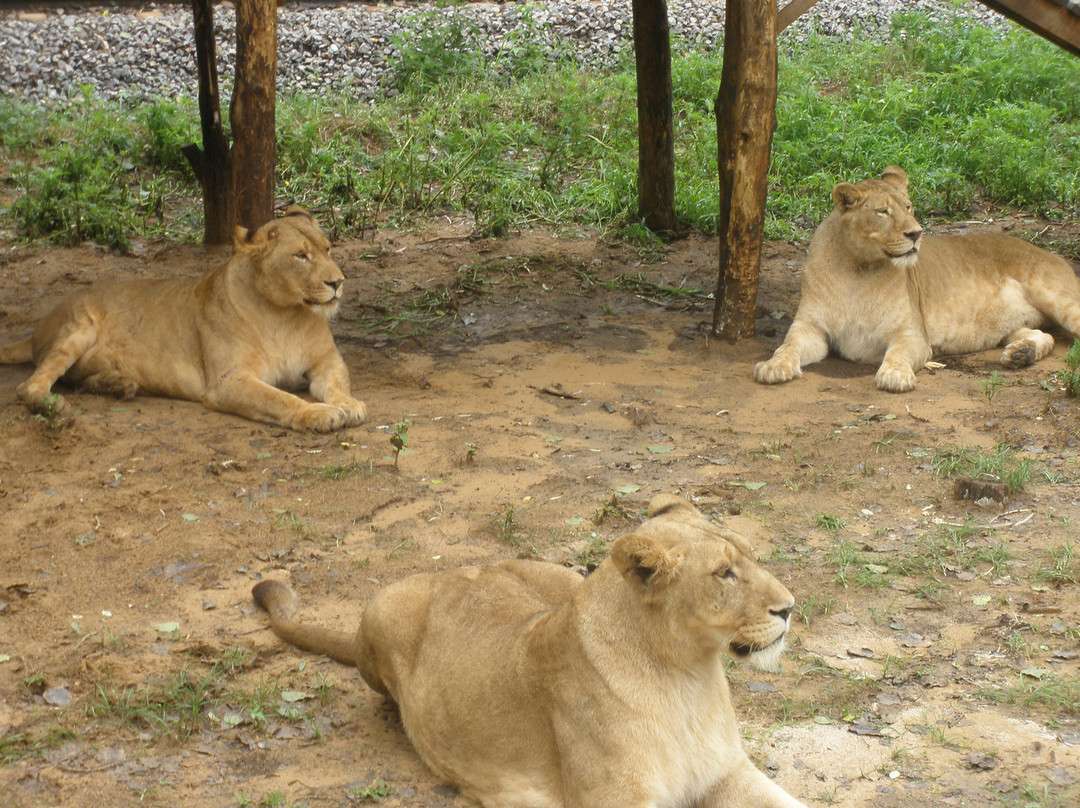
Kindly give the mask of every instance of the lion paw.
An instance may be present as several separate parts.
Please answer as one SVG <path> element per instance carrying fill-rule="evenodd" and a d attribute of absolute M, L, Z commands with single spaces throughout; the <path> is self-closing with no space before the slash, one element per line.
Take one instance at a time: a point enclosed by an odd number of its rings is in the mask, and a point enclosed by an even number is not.
<path fill-rule="evenodd" d="M 888 392 L 901 393 L 913 390 L 916 385 L 915 373 L 907 366 L 880 367 L 875 379 L 876 386 L 880 389 Z"/>
<path fill-rule="evenodd" d="M 346 423 L 346 413 L 341 408 L 324 404 L 310 404 L 305 407 L 294 416 L 292 423 L 285 425 L 298 430 L 306 430 L 318 432 L 329 432 L 342 428 Z"/>
<path fill-rule="evenodd" d="M 765 384 L 775 384 L 789 381 L 802 375 L 801 368 L 796 360 L 792 361 L 786 358 L 775 358 L 755 364 L 754 377 L 757 382 Z"/>
<path fill-rule="evenodd" d="M 1035 363 L 1038 358 L 1037 350 L 1036 346 L 1025 340 L 1012 343 L 1004 349 L 1001 359 L 1001 364 L 1006 367 L 1015 369 L 1029 366 Z"/>
<path fill-rule="evenodd" d="M 31 412 L 48 416 L 63 416 L 69 411 L 70 406 L 64 397 L 56 393 L 52 393 L 47 388 L 43 390 L 32 384 L 25 382 L 16 388 L 16 395 L 27 407 Z"/>
<path fill-rule="evenodd" d="M 365 403 L 355 399 L 349 398 L 336 403 L 335 406 L 338 406 L 344 414 L 345 420 L 344 426 L 349 427 L 358 426 L 367 420 L 367 411 Z"/>

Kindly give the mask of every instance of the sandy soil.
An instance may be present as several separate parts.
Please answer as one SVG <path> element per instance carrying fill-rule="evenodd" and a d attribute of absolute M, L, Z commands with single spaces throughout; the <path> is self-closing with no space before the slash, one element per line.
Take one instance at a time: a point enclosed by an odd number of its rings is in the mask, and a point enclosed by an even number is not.
<path fill-rule="evenodd" d="M 789 385 L 771 389 L 752 383 L 750 368 L 781 340 L 796 306 L 801 246 L 770 243 L 765 252 L 758 337 L 735 346 L 707 339 L 712 300 L 659 287 L 713 287 L 715 246 L 698 238 L 678 241 L 656 262 L 587 234 L 530 232 L 508 240 L 472 241 L 467 223 L 449 221 L 419 234 L 389 233 L 334 248 L 350 284 L 335 334 L 373 419 L 367 426 L 332 435 L 297 434 L 165 399 L 114 400 L 71 392 L 78 416 L 63 428 L 26 415 L 13 394 L 27 367 L 0 367 L 0 788 L 6 805 L 311 805 L 461 806 L 467 803 L 414 757 L 391 705 L 369 692 L 351 669 L 297 652 L 275 639 L 249 597 L 261 576 L 287 577 L 302 596 L 305 614 L 351 631 L 364 601 L 382 585 L 412 573 L 524 555 L 587 568 L 637 519 L 653 493 L 678 492 L 745 532 L 800 603 L 783 672 L 767 675 L 732 665 L 733 692 L 751 753 L 770 774 L 803 800 L 855 806 L 1074 806 L 1080 803 L 1080 596 L 1080 563 L 1066 554 L 1080 517 L 1078 405 L 1052 384 L 1066 346 L 1034 368 L 1004 374 L 1004 386 L 987 395 L 995 353 L 945 360 L 947 368 L 921 374 L 916 392 L 896 397 L 873 388 L 873 368 L 830 359 Z M 0 247 L 0 340 L 20 338 L 64 291 L 99 279 L 201 273 L 224 257 L 202 247 L 152 242 L 123 257 L 92 248 Z M 1029 486 L 1002 505 L 954 499 L 952 480 L 933 473 L 932 453 L 970 447 L 984 452 L 1003 442 L 1033 465 Z M 408 446 L 395 467 L 389 436 L 407 418 Z M 1042 230 L 1043 223 L 1005 218 L 988 227 Z M 1042 238 L 1076 238 L 1054 226 Z"/>

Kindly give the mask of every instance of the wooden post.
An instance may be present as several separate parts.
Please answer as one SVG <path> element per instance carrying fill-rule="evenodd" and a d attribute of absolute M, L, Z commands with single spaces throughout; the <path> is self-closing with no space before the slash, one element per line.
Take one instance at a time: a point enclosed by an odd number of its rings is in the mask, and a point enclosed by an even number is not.
<path fill-rule="evenodd" d="M 727 0 L 722 75 L 716 102 L 720 198 L 718 227 L 719 239 L 719 273 L 712 332 L 733 342 L 754 334 L 756 302 L 772 136 L 776 126 L 777 70 L 776 19 L 776 0 Z"/>
<path fill-rule="evenodd" d="M 638 215 L 653 232 L 674 231 L 676 223 L 674 205 L 675 182 L 674 177 L 673 113 L 669 24 L 665 0 L 632 0 L 637 87 L 639 165 L 638 170 Z"/>
<path fill-rule="evenodd" d="M 233 178 L 235 193 L 237 223 L 248 228 L 257 228 L 273 217 L 276 138 L 275 133 L 276 64 L 277 48 L 276 26 L 277 0 L 235 0 L 237 51 L 235 85 L 230 109 L 233 140 Z"/>
<path fill-rule="evenodd" d="M 227 244 L 232 242 L 235 217 L 230 148 L 222 126 L 211 0 L 192 0 L 199 91 L 198 95 L 203 145 L 201 150 L 197 144 L 188 144 L 181 148 L 202 187 L 204 208 L 204 244 Z"/>

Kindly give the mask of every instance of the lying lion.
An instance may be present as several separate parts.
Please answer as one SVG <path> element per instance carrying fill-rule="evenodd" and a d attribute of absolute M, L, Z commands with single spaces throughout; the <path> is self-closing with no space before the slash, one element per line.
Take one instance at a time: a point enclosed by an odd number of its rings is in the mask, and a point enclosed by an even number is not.
<path fill-rule="evenodd" d="M 998 234 L 923 236 L 907 193 L 908 180 L 902 168 L 888 167 L 881 179 L 837 184 L 833 190 L 834 210 L 817 229 L 810 244 L 799 307 L 784 341 L 769 360 L 756 364 L 755 380 L 771 385 L 801 376 L 801 367 L 824 359 L 831 349 L 853 362 L 881 362 L 875 379 L 877 387 L 890 392 L 908 392 L 916 386 L 915 374 L 935 354 L 959 354 L 985 350 L 1004 343 L 1001 364 L 1013 368 L 1027 366 L 1046 356 L 1053 349 L 1053 337 L 1037 328 L 1054 322 L 1075 336 L 1080 334 L 1080 281 L 1067 261 L 1022 240 Z"/>
<path fill-rule="evenodd" d="M 429 767 L 487 808 L 644 808 L 662 805 L 708 808 L 799 808 L 803 806 L 756 769 L 743 751 L 724 672 L 726 652 L 764 667 L 775 663 L 783 647 L 793 601 L 787 589 L 757 564 L 746 541 L 714 525 L 677 496 L 657 496 L 650 504 L 648 521 L 613 544 L 609 558 L 587 579 L 552 563 L 517 561 L 411 576 L 382 590 L 368 603 L 355 637 L 294 621 L 294 598 L 286 583 L 267 579 L 253 587 L 254 600 L 269 612 L 275 633 L 288 642 L 358 668 L 368 685 L 397 702 L 405 731 Z"/>
<path fill-rule="evenodd" d="M 50 392 L 60 378 L 89 391 L 131 398 L 138 392 L 203 402 L 207 408 L 300 430 L 328 431 L 359 424 L 366 419 L 365 405 L 351 396 L 348 371 L 333 341 L 328 322 L 339 306 L 344 276 L 328 253 L 329 243 L 310 214 L 301 207 L 291 206 L 284 217 L 251 232 L 237 227 L 234 254 L 225 266 L 200 279 L 137 280 L 97 285 L 68 297 L 37 324 L 32 336 L 0 349 L 0 364 L 35 362 L 36 370 L 15 392 L 31 410 L 61 415 L 69 408 L 63 398 Z M 311 403 L 279 387 L 306 387 L 320 403 Z"/>

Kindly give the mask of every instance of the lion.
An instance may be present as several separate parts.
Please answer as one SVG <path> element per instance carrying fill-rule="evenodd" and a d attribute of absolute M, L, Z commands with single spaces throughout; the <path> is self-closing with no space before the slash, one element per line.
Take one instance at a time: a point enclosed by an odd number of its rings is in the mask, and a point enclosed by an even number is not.
<path fill-rule="evenodd" d="M 365 404 L 352 397 L 347 367 L 336 347 L 328 322 L 339 306 L 345 276 L 328 254 L 329 243 L 308 210 L 291 205 L 284 216 L 252 231 L 237 227 L 232 258 L 222 267 L 199 279 L 132 280 L 92 286 L 65 299 L 36 325 L 31 337 L 0 348 L 0 364 L 35 363 L 36 369 L 15 393 L 31 410 L 61 417 L 70 408 L 65 400 L 51 391 L 58 378 L 87 390 L 128 399 L 139 393 L 197 401 L 210 409 L 299 430 L 330 431 L 359 424 L 367 418 Z M 319 403 L 307 401 L 279 387 L 306 388 Z"/>
<path fill-rule="evenodd" d="M 757 769 L 744 753 L 724 671 L 726 654 L 762 667 L 773 667 L 782 650 L 794 602 L 788 590 L 756 562 L 746 540 L 710 522 L 680 497 L 659 495 L 650 502 L 648 520 L 613 544 L 609 557 L 587 578 L 555 564 L 518 560 L 411 576 L 382 589 L 366 606 L 355 636 L 296 621 L 293 591 L 281 580 L 263 580 L 252 589 L 254 600 L 269 613 L 274 632 L 288 643 L 357 667 L 367 685 L 397 702 L 405 731 L 427 766 L 486 808 L 624 808 L 671 805 L 705 808 L 806 808 Z"/>
<path fill-rule="evenodd" d="M 901 167 L 889 166 L 880 178 L 837 184 L 831 193 L 835 208 L 816 230 L 809 248 L 798 309 L 786 337 L 771 358 L 754 366 L 755 380 L 769 385 L 802 376 L 802 366 L 823 360 L 830 350 L 854 362 L 881 362 L 874 381 L 879 389 L 902 393 L 916 388 L 916 373 L 934 356 L 977 352 L 1005 344 L 1000 363 L 1009 368 L 1025 367 L 1045 357 L 1053 348 L 1054 338 L 1039 328 L 1054 323 L 1075 336 L 1080 335 L 1080 281 L 1068 262 L 1023 240 L 998 234 L 924 236 L 907 193 L 908 179 Z"/>

